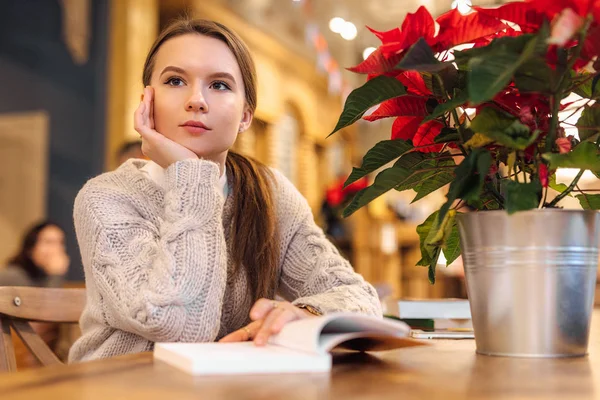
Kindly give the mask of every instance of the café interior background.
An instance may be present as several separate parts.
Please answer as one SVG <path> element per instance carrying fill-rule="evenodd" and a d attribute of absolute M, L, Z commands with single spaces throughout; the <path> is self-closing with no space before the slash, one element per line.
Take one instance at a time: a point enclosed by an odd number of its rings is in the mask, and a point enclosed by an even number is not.
<path fill-rule="evenodd" d="M 410 205 L 414 193 L 391 191 L 347 219 L 340 218 L 340 186 L 354 166 L 358 166 L 366 150 L 379 141 L 390 138 L 391 121 L 383 120 L 370 123 L 361 121 L 329 138 L 349 91 L 363 84 L 365 77 L 344 70 L 359 63 L 378 40 L 365 26 L 382 31 L 399 26 L 405 15 L 424 4 L 435 17 L 455 6 L 466 7 L 469 0 L 298 0 L 0 0 L 0 217 L 0 258 L 3 262 L 15 252 L 24 231 L 35 222 L 47 217 L 59 222 L 67 231 L 67 248 L 72 263 L 67 277 L 74 285 L 83 284 L 83 274 L 72 222 L 72 209 L 75 196 L 87 179 L 116 167 L 116 152 L 124 142 L 138 139 L 131 120 L 142 90 L 141 71 L 147 51 L 160 29 L 175 17 L 183 15 L 214 19 L 236 30 L 249 45 L 257 65 L 259 104 L 251 130 L 240 135 L 234 149 L 281 170 L 295 184 L 311 205 L 316 219 L 358 272 L 377 287 L 381 294 L 398 297 L 465 297 L 460 259 L 447 269 L 441 267 L 437 285 L 429 285 L 425 268 L 414 266 L 420 257 L 416 227 L 444 200 L 444 191 Z M 496 5 L 498 0 L 473 1 L 473 5 Z"/>

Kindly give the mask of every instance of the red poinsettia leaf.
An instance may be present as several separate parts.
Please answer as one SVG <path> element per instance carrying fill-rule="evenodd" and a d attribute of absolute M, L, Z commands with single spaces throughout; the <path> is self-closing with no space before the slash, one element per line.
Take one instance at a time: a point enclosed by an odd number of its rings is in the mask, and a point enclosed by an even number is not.
<path fill-rule="evenodd" d="M 522 31 L 526 33 L 536 31 L 547 17 L 543 10 L 538 9 L 538 5 L 533 2 L 512 2 L 497 8 L 490 8 L 474 7 L 475 10 L 482 15 L 504 20 L 518 24 Z"/>
<path fill-rule="evenodd" d="M 496 18 L 477 12 L 473 12 L 463 16 L 456 8 L 436 18 L 440 27 L 439 32 L 435 39 L 434 50 L 438 52 L 449 49 L 459 44 L 472 42 L 477 39 L 496 33 L 508 27 Z"/>
<path fill-rule="evenodd" d="M 427 87 L 422 76 L 419 72 L 415 71 L 405 71 L 395 77 L 406 86 L 408 92 L 414 94 L 421 96 L 428 96 L 432 94 L 430 90 Z"/>
<path fill-rule="evenodd" d="M 555 142 L 559 150 L 559 153 L 562 154 L 568 153 L 570 151 L 572 146 L 571 141 L 569 138 L 564 137 L 562 138 L 557 138 Z"/>
<path fill-rule="evenodd" d="M 407 48 L 414 44 L 418 39 L 422 37 L 428 42 L 435 35 L 435 22 L 429 11 L 424 6 L 420 6 L 416 12 L 407 14 L 403 22 L 401 30 L 406 36 L 406 41 L 408 44 Z"/>
<path fill-rule="evenodd" d="M 438 152 L 443 148 L 443 144 L 434 144 L 434 140 L 437 135 L 439 135 L 444 125 L 438 121 L 430 121 L 418 127 L 412 141 L 414 146 L 417 147 L 425 146 L 431 144 L 432 146 L 425 147 L 418 150 L 420 152 L 425 153 L 434 152 Z"/>
<path fill-rule="evenodd" d="M 391 30 L 383 32 L 378 31 L 367 26 L 367 29 L 377 36 L 383 44 L 394 42 L 398 42 L 402 40 L 403 36 L 399 28 L 395 28 Z"/>
<path fill-rule="evenodd" d="M 398 139 L 405 140 L 412 140 L 420 125 L 424 117 L 410 117 L 402 116 L 397 118 L 392 125 L 392 134 L 391 139 L 394 140 Z"/>
<path fill-rule="evenodd" d="M 547 164 L 540 164 L 538 171 L 540 181 L 541 185 L 545 188 L 547 188 L 549 184 L 549 178 L 548 169 L 546 165 Z"/>
<path fill-rule="evenodd" d="M 581 54 L 581 59 L 587 61 L 588 61 L 595 57 L 600 55 L 600 24 L 594 23 L 590 28 L 587 34 L 586 38 Z"/>
<path fill-rule="evenodd" d="M 426 106 L 427 98 L 423 97 L 405 96 L 401 96 L 383 102 L 375 111 L 368 116 L 362 118 L 369 121 L 373 121 L 384 118 L 399 116 L 418 116 L 423 117 L 428 114 Z"/>
<path fill-rule="evenodd" d="M 367 74 L 379 74 L 391 71 L 393 71 L 401 59 L 401 55 L 397 55 L 387 58 L 385 57 L 380 48 L 374 50 L 368 58 L 358 65 L 354 67 L 348 69 L 348 70 L 356 73 Z"/>

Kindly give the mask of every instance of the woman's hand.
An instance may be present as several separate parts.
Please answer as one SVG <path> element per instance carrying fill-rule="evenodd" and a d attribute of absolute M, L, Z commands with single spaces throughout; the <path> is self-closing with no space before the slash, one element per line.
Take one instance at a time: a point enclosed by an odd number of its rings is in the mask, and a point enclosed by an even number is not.
<path fill-rule="evenodd" d="M 144 89 L 143 99 L 134 115 L 134 129 L 141 135 L 142 141 L 142 152 L 150 159 L 164 168 L 166 168 L 175 162 L 187 159 L 198 159 L 197 155 L 185 147 L 169 139 L 155 130 L 154 119 L 154 107 L 153 98 L 154 92 L 152 87 L 148 86 Z"/>
<path fill-rule="evenodd" d="M 297 307 L 288 302 L 280 302 L 263 298 L 258 300 L 251 309 L 250 316 L 253 322 L 242 328 L 222 338 L 219 342 L 236 342 L 253 340 L 255 344 L 260 346 L 266 344 L 269 337 L 272 335 L 280 332 L 284 325 L 292 321 L 307 318 L 314 317 L 314 315 L 307 311 Z"/>

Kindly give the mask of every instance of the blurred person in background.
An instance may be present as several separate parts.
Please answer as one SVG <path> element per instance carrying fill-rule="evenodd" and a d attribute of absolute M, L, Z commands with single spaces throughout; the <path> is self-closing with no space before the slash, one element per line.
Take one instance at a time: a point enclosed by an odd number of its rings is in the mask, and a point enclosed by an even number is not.
<path fill-rule="evenodd" d="M 8 261 L 7 267 L 0 269 L 0 286 L 24 286 L 47 287 L 62 287 L 63 279 L 68 270 L 70 262 L 65 245 L 65 232 L 58 224 L 48 221 L 44 221 L 32 227 L 25 235 L 18 253 Z"/>

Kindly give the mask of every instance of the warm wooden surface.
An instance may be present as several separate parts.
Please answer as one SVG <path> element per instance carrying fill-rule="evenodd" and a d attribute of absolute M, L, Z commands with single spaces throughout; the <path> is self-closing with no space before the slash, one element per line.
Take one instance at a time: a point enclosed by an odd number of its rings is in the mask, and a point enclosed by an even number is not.
<path fill-rule="evenodd" d="M 5 314 L 12 317 L 20 318 L 35 321 L 58 322 L 78 322 L 84 307 L 86 299 L 86 293 L 85 289 L 69 289 L 49 288 L 27 287 L 10 287 L 0 287 L 0 314 Z M 15 303 L 17 297 L 19 302 Z"/>
<path fill-rule="evenodd" d="M 161 362 L 153 363 L 152 354 L 148 353 L 68 366 L 48 367 L 0 376 L 0 393 L 2 399 L 127 399 L 135 400 L 170 399 L 303 399 L 445 399 L 558 399 L 563 400 L 600 398 L 600 311 L 595 311 L 589 357 L 570 359 L 526 359 L 479 356 L 475 354 L 473 340 L 453 341 L 435 341 L 433 346 L 410 348 L 373 355 L 361 354 L 336 354 L 332 374 L 276 375 L 193 378 Z"/>

